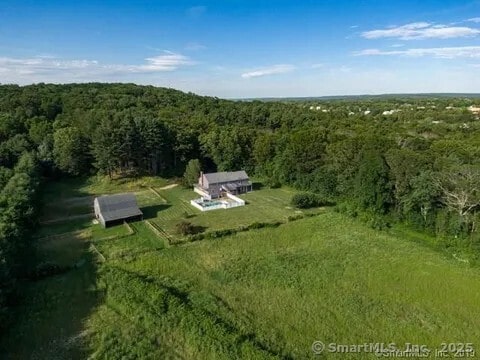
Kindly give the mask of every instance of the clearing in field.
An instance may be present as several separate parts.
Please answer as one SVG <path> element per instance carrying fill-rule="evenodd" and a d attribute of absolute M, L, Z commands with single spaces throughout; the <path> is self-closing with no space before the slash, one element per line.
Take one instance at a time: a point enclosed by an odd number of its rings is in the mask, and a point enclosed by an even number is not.
<path fill-rule="evenodd" d="M 248 204 L 243 207 L 202 213 L 191 207 L 189 201 L 196 196 L 192 191 L 178 186 L 165 189 L 166 181 L 149 181 L 146 187 L 126 185 L 118 191 L 134 191 L 147 220 L 105 229 L 85 218 L 43 224 L 39 232 L 38 246 L 44 259 L 66 268 L 67 272 L 36 281 L 26 287 L 27 297 L 16 326 L 4 343 L 14 357 L 33 358 L 84 358 L 88 355 L 98 358 L 293 359 L 314 358 L 311 347 L 313 341 L 320 340 L 325 343 L 356 344 L 383 342 L 425 344 L 433 349 L 443 342 L 472 342 L 480 347 L 480 272 L 414 242 L 374 230 L 330 210 L 314 209 L 304 213 L 319 215 L 288 222 L 288 218 L 299 214 L 288 205 L 294 191 L 287 188 L 258 190 L 241 196 Z M 283 221 L 280 227 L 246 231 L 217 239 L 183 243 L 175 231 L 175 224 L 185 219 L 204 228 L 206 232 L 249 225 L 255 222 Z M 70 199 L 103 193 L 93 185 L 76 184 L 69 187 L 63 183 L 57 185 L 66 191 L 58 193 L 65 212 L 71 204 Z M 359 358 L 358 354 L 341 354 L 325 353 L 322 358 Z M 378 358 L 372 354 L 364 354 L 363 358 Z"/>

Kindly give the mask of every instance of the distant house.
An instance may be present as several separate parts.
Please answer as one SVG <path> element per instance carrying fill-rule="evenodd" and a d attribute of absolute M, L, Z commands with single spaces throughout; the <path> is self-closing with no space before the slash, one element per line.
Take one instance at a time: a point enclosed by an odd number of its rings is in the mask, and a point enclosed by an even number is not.
<path fill-rule="evenodd" d="M 252 191 L 252 184 L 246 172 L 242 170 L 241 171 L 209 173 L 201 173 L 197 185 L 194 186 L 194 191 L 208 199 L 213 199 L 221 197 L 226 193 L 236 195 Z"/>
<path fill-rule="evenodd" d="M 128 220 L 141 220 L 143 217 L 143 213 L 138 207 L 135 195 L 130 193 L 126 193 L 124 194 L 106 195 L 95 198 L 94 203 L 95 216 L 104 227 L 108 227 L 122 222 Z"/>
<path fill-rule="evenodd" d="M 480 114 L 480 106 L 473 106 L 473 105 L 469 107 L 468 110 L 475 114 L 478 114 L 476 115 Z"/>

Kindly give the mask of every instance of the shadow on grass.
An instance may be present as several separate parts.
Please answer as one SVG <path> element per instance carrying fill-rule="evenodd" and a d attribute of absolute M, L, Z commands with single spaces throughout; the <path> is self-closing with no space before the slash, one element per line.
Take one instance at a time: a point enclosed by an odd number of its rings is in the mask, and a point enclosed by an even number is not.
<path fill-rule="evenodd" d="M 88 242 L 83 242 L 83 246 L 80 246 L 77 255 L 70 258 L 70 270 L 61 274 L 49 276 L 35 281 L 26 281 L 20 285 L 22 302 L 10 310 L 15 320 L 0 343 L 3 354 L 8 359 L 87 359 L 91 351 L 87 346 L 87 339 L 81 335 L 85 330 L 85 323 L 99 304 L 103 302 L 104 292 L 97 288 L 97 263 L 95 257 L 88 249 Z M 68 246 L 59 244 L 59 248 L 55 249 L 52 261 L 61 261 L 62 251 L 69 252 Z"/>
<path fill-rule="evenodd" d="M 67 177 L 55 180 L 51 180 L 44 184 L 42 192 L 42 197 L 44 203 L 48 204 L 52 202 L 61 201 L 65 199 L 72 198 L 80 198 L 87 197 L 92 195 L 84 190 L 85 186 L 91 183 L 91 179 L 87 177 L 81 177 L 73 178 Z"/>
<path fill-rule="evenodd" d="M 141 210 L 143 213 L 143 219 L 145 220 L 152 219 L 157 217 L 159 212 L 160 212 L 167 209 L 172 205 L 168 204 L 161 204 L 159 205 L 154 205 L 150 206 L 142 207 Z"/>
<path fill-rule="evenodd" d="M 35 235 L 36 238 L 40 238 L 48 236 L 66 233 L 80 230 L 84 230 L 88 228 L 92 225 L 93 216 L 89 217 L 71 219 L 67 221 L 59 222 L 48 224 L 42 224 L 39 228 Z"/>
<path fill-rule="evenodd" d="M 256 190 L 260 190 L 264 188 L 266 186 L 261 182 L 253 182 L 252 185 L 252 190 L 254 191 Z"/>

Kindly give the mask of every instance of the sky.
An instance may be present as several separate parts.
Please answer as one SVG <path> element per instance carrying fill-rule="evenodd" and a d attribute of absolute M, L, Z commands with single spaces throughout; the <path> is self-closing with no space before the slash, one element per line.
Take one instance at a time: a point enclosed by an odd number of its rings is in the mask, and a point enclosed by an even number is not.
<path fill-rule="evenodd" d="M 444 0 L 369 0 L 319 0 L 315 1 L 289 0 L 236 0 L 198 1 L 176 0 L 138 1 L 0 0 L 0 83 L 29 84 L 33 83 L 112 82 L 129 82 L 167 87 L 224 98 L 287 97 L 398 93 L 446 92 L 480 93 L 480 1 Z"/>

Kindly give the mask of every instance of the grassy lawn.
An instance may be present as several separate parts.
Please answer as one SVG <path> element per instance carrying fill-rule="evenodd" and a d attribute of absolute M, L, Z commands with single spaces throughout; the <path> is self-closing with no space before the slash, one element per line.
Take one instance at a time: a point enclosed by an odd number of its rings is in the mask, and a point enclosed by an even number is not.
<path fill-rule="evenodd" d="M 116 227 L 104 230 L 99 225 L 95 225 L 96 231 L 94 231 L 93 243 L 100 252 L 107 260 L 116 259 L 121 259 L 121 261 L 127 262 L 135 259 L 137 255 L 146 253 L 152 251 L 158 251 L 165 248 L 165 240 L 159 237 L 143 222 L 137 222 L 129 224 L 134 233 L 129 236 L 127 231 L 122 230 L 119 238 L 113 239 L 105 236 L 109 231 L 120 228 Z M 125 229 L 123 226 L 121 228 Z"/>
<path fill-rule="evenodd" d="M 58 182 L 47 183 L 42 194 L 44 204 L 41 215 L 40 220 L 43 225 L 36 236 L 41 237 L 84 229 L 90 227 L 93 216 L 93 200 L 97 195 L 126 192 L 134 192 L 140 207 L 145 208 L 147 212 L 154 210 L 157 206 L 165 203 L 165 199 L 161 198 L 152 188 L 162 188 L 170 183 L 162 178 L 147 177 L 130 180 L 125 179 L 111 180 L 105 177 L 94 177 L 83 179 L 71 179 Z"/>
<path fill-rule="evenodd" d="M 80 215 L 89 214 L 93 212 L 93 200 L 95 196 L 107 194 L 126 192 L 135 192 L 139 203 L 143 206 L 158 202 L 158 196 L 149 189 L 154 187 L 161 188 L 169 184 L 167 180 L 155 177 L 141 177 L 134 180 L 130 179 L 119 179 L 111 180 L 106 177 L 97 176 L 88 178 L 76 178 L 47 183 L 42 193 L 44 206 L 42 215 L 40 220 L 43 222 L 48 222 L 53 220 L 66 219 Z"/>
<path fill-rule="evenodd" d="M 44 196 L 45 205 L 42 215 L 43 225 L 39 232 L 39 236 L 48 236 L 90 227 L 93 209 L 93 200 L 96 195 L 129 191 L 135 193 L 139 204 L 146 218 L 154 223 L 173 237 L 178 236 L 175 232 L 175 225 L 181 221 L 186 220 L 196 225 L 204 227 L 206 231 L 232 228 L 257 222 L 284 221 L 289 216 L 304 212 L 315 212 L 319 209 L 303 211 L 297 210 L 288 205 L 295 190 L 289 188 L 271 189 L 265 188 L 240 196 L 247 202 L 246 206 L 226 210 L 222 209 L 203 213 L 190 204 L 190 200 L 200 197 L 190 189 L 186 189 L 180 186 L 164 189 L 169 184 L 166 180 L 158 178 L 142 178 L 128 182 L 124 179 L 110 181 L 105 178 L 95 177 L 82 180 L 74 179 L 63 182 L 48 184 Z"/>
<path fill-rule="evenodd" d="M 162 187 L 169 184 L 169 181 L 158 177 L 140 177 L 133 180 L 130 178 L 123 178 L 111 180 L 104 176 L 97 176 L 86 178 L 74 178 L 66 180 L 50 182 L 46 184 L 43 194 L 46 203 L 53 201 L 71 201 L 76 198 L 86 196 L 135 191 L 148 189 L 150 187 Z"/>
<path fill-rule="evenodd" d="M 89 218 L 42 225 L 39 231 L 37 245 L 41 258 L 65 266 L 76 265 L 70 271 L 25 285 L 26 298 L 19 311 L 19 317 L 9 336 L 1 343 L 13 358 L 32 358 L 169 359 L 289 359 L 322 358 L 342 359 L 377 358 L 374 354 L 331 354 L 314 357 L 310 347 L 313 341 L 320 340 L 325 343 L 356 344 L 384 342 L 424 344 L 434 349 L 444 342 L 473 342 L 480 352 L 480 271 L 415 242 L 403 240 L 401 233 L 378 232 L 340 214 L 325 209 L 320 215 L 284 224 L 277 228 L 253 230 L 227 237 L 172 246 L 145 221 L 104 229 Z M 242 196 L 248 203 L 243 207 L 201 213 L 188 202 L 198 196 L 190 190 L 177 187 L 161 190 L 166 181 L 143 179 L 145 185 L 120 184 L 119 191 L 134 191 L 148 221 L 172 234 L 176 223 L 184 219 L 211 230 L 284 219 L 298 212 L 288 206 L 293 190 L 287 188 L 258 190 Z M 59 207 L 88 198 L 114 186 L 75 183 L 61 184 L 57 195 Z M 46 195 L 54 202 L 55 190 Z"/>
<path fill-rule="evenodd" d="M 202 212 L 195 208 L 190 204 L 190 200 L 200 197 L 190 189 L 179 187 L 167 190 L 159 190 L 160 195 L 167 200 L 167 207 L 157 212 L 152 220 L 154 222 L 173 236 L 175 236 L 175 225 L 180 221 L 185 220 L 191 222 L 192 224 L 204 227 L 206 231 L 213 230 L 235 228 L 242 225 L 248 225 L 254 222 L 266 222 L 286 220 L 288 216 L 304 212 L 317 212 L 318 209 L 300 211 L 291 207 L 289 203 L 295 191 L 289 188 L 271 189 L 266 188 L 239 196 L 246 201 L 246 206 L 229 209 L 228 210 L 222 209 L 212 211 Z"/>

